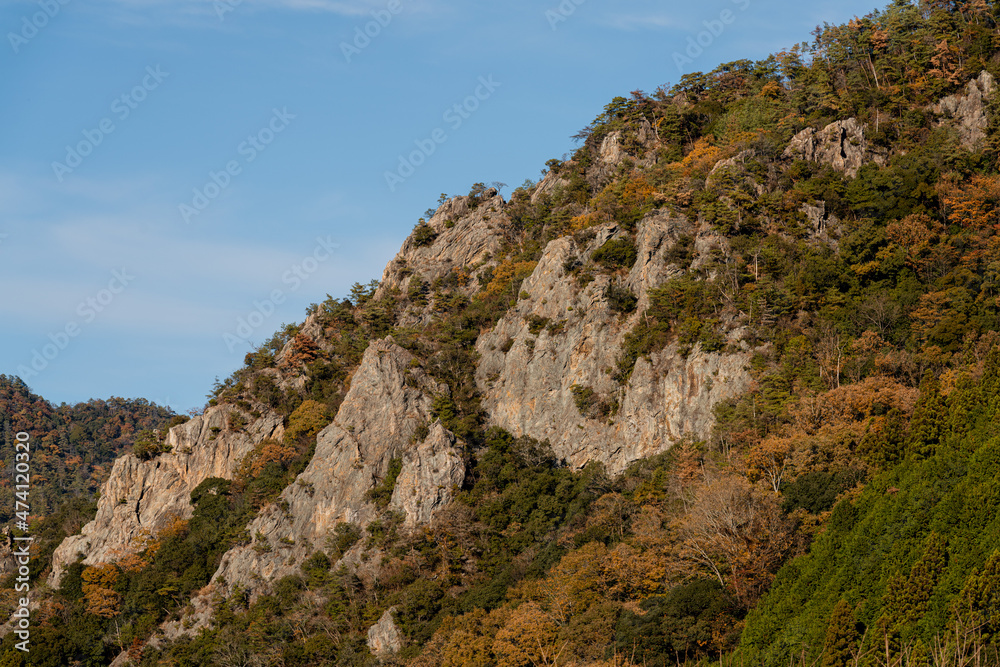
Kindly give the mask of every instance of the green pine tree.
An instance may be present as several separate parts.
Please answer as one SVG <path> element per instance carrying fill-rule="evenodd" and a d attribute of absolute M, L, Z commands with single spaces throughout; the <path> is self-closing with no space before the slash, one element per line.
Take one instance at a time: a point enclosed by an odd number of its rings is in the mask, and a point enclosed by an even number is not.
<path fill-rule="evenodd" d="M 925 458 L 931 456 L 935 453 L 944 433 L 944 427 L 947 422 L 948 414 L 944 399 L 940 393 L 940 386 L 938 380 L 929 370 L 923 377 L 920 387 L 920 395 L 911 420 L 911 426 L 907 446 L 907 451 Z"/>
<path fill-rule="evenodd" d="M 973 570 L 953 606 L 953 615 L 958 621 L 981 627 L 984 639 L 990 641 L 1000 635 L 1000 549 L 997 549 L 990 557 L 982 569 Z"/>
<path fill-rule="evenodd" d="M 852 659 L 852 652 L 857 645 L 858 637 L 855 618 L 850 604 L 842 599 L 835 605 L 828 624 L 823 653 L 821 667 L 847 667 Z"/>

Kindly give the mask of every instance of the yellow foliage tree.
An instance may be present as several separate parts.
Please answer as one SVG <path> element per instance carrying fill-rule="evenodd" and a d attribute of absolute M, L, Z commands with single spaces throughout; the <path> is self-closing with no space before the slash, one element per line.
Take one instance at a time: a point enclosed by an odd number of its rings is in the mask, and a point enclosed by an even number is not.
<path fill-rule="evenodd" d="M 521 584 L 513 594 L 515 599 L 524 599 L 536 602 L 552 622 L 561 626 L 568 621 L 571 616 L 582 612 L 601 599 L 607 587 L 603 575 L 602 566 L 608 549 L 601 543 L 591 542 L 567 554 L 553 567 L 545 578 L 539 581 L 529 581 Z"/>
<path fill-rule="evenodd" d="M 86 568 L 81 575 L 83 591 L 86 603 L 86 611 L 102 618 L 113 618 L 120 613 L 121 596 L 113 589 L 120 576 L 121 572 L 115 564 L 105 563 Z"/>
<path fill-rule="evenodd" d="M 490 612 L 477 608 L 458 617 L 446 617 L 419 657 L 410 663 L 412 667 L 462 667 L 497 664 L 493 649 L 493 643 L 498 631 L 504 626 L 511 612 L 505 606 Z"/>
<path fill-rule="evenodd" d="M 622 542 L 615 546 L 607 556 L 602 564 L 605 579 L 610 583 L 608 593 L 616 599 L 630 601 L 640 601 L 663 590 L 668 571 L 668 564 L 666 552 L 660 549 L 642 549 L 634 545 Z"/>
<path fill-rule="evenodd" d="M 496 267 L 493 278 L 484 291 L 484 296 L 489 297 L 498 296 L 504 292 L 510 287 L 511 283 L 520 281 L 532 274 L 537 262 L 512 262 L 509 258 L 502 261 L 500 265 Z"/>
<path fill-rule="evenodd" d="M 525 602 L 512 611 L 505 625 L 498 631 L 492 648 L 498 663 L 510 667 L 531 667 L 557 664 L 565 644 L 560 645 L 557 627 L 549 615 L 535 602 Z"/>
<path fill-rule="evenodd" d="M 321 430 L 331 422 L 326 413 L 326 405 L 311 399 L 307 399 L 288 417 L 288 425 L 285 432 L 285 443 L 292 443 L 301 438 L 311 439 Z"/>

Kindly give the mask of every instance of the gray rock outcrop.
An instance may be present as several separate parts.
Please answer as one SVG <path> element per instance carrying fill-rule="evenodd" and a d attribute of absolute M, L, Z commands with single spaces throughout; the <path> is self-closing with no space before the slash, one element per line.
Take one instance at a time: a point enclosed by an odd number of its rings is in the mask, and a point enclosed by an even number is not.
<path fill-rule="evenodd" d="M 683 233 L 695 231 L 689 221 L 662 213 L 647 217 L 637 229 L 638 260 L 625 276 L 599 275 L 582 287 L 568 268 L 574 258 L 588 257 L 606 241 L 624 234 L 614 223 L 595 228 L 596 235 L 578 248 L 572 236 L 554 240 L 547 247 L 532 275 L 520 287 L 529 295 L 502 318 L 494 329 L 480 337 L 477 348 L 482 357 L 476 375 L 491 422 L 513 433 L 551 442 L 555 454 L 576 468 L 600 460 L 613 474 L 621 471 L 634 460 L 664 451 L 683 436 L 707 437 L 713 423 L 713 406 L 719 401 L 740 394 L 749 386 L 750 378 L 745 368 L 750 353 L 721 354 L 694 352 L 684 359 L 673 346 L 638 363 L 628 383 L 622 388 L 612 376 L 626 334 L 637 324 L 648 304 L 648 291 L 679 271 L 667 262 L 663 252 Z M 618 402 L 621 410 L 613 420 L 597 419 L 580 414 L 573 387 L 588 388 L 607 403 Z M 619 282 L 639 298 L 636 312 L 626 317 L 612 312 L 605 294 L 609 283 Z M 712 246 L 710 231 L 699 230 L 696 245 L 702 251 Z"/>
<path fill-rule="evenodd" d="M 102 487 L 96 518 L 84 526 L 80 534 L 66 538 L 55 551 L 48 583 L 57 588 L 65 568 L 82 556 L 86 565 L 116 561 L 137 550 L 145 535 L 153 535 L 177 518 L 186 519 L 193 515 L 190 494 L 203 480 L 212 477 L 231 479 L 242 458 L 257 444 L 269 438 L 279 438 L 283 435 L 282 418 L 274 413 L 266 414 L 239 431 L 226 430 L 227 418 L 234 408 L 225 405 L 210 408 L 203 414 L 169 430 L 165 442 L 170 451 L 144 462 L 130 453 L 115 460 L 109 479 Z"/>
<path fill-rule="evenodd" d="M 800 210 L 805 216 L 808 223 L 808 229 L 809 239 L 825 244 L 836 250 L 838 246 L 838 240 L 840 232 L 839 226 L 840 220 L 832 213 L 827 211 L 825 200 L 820 200 L 810 204 L 803 204 Z"/>
<path fill-rule="evenodd" d="M 456 438 L 437 421 L 430 429 L 428 436 L 414 448 L 405 450 L 402 457 L 402 470 L 397 478 L 390 502 L 390 507 L 402 511 L 406 517 L 404 524 L 408 528 L 429 523 L 434 513 L 451 499 L 453 489 L 460 487 L 465 477 L 465 463 L 456 447 Z"/>
<path fill-rule="evenodd" d="M 942 117 L 940 123 L 952 125 L 958 133 L 962 146 L 972 151 L 981 150 L 986 137 L 987 119 L 986 103 L 996 89 L 994 77 L 988 71 L 982 71 L 979 76 L 968 83 L 963 94 L 950 95 L 942 99 L 930 109 Z"/>
<path fill-rule="evenodd" d="M 459 284 L 459 290 L 470 296 L 479 289 L 478 277 L 491 258 L 500 251 L 510 231 L 510 220 L 504 211 L 505 201 L 492 189 L 487 192 L 487 198 L 474 208 L 470 207 L 470 197 L 456 197 L 445 202 L 426 223 L 435 236 L 431 242 L 420 243 L 415 233 L 409 236 L 396 256 L 385 268 L 380 285 L 375 297 L 379 299 L 396 289 L 406 295 L 411 280 L 416 277 L 430 285 L 457 269 L 463 273 L 464 284 Z M 402 324 L 413 325 L 425 322 L 431 316 L 429 308 L 418 313 L 402 317 Z"/>
<path fill-rule="evenodd" d="M 827 164 L 851 177 L 855 177 L 862 166 L 869 162 L 884 164 L 885 157 L 870 147 L 864 135 L 865 127 L 854 118 L 833 123 L 818 131 L 814 128 L 806 128 L 795 135 L 784 152 L 785 158 L 797 158 Z"/>
<path fill-rule="evenodd" d="M 567 187 L 570 183 L 569 181 L 560 177 L 552 171 L 548 171 L 538 184 L 530 199 L 532 204 L 536 204 L 546 197 L 555 194 L 558 189 Z"/>
<path fill-rule="evenodd" d="M 393 618 L 392 614 L 396 608 L 392 607 L 384 612 L 379 621 L 369 628 L 367 636 L 367 644 L 372 653 L 378 658 L 386 658 L 399 651 L 403 644 L 403 638 Z"/>
<path fill-rule="evenodd" d="M 225 554 L 212 580 L 216 586 L 240 586 L 253 593 L 264 583 L 295 572 L 310 552 L 326 547 L 326 540 L 338 523 L 349 522 L 365 526 L 380 512 L 367 493 L 386 476 L 392 459 L 401 457 L 403 465 L 393 492 L 394 505 L 406 513 L 406 522 L 412 526 L 430 519 L 434 509 L 449 500 L 452 487 L 461 484 L 466 468 L 455 447 L 454 437 L 439 424 L 434 424 L 421 442 L 413 442 L 421 424 L 430 424 L 432 395 L 444 390 L 414 363 L 414 357 L 390 338 L 370 343 L 334 421 L 318 434 L 315 454 L 305 470 L 282 493 L 278 501 L 264 508 L 248 528 L 253 543 L 233 548 Z"/>
<path fill-rule="evenodd" d="M 597 160 L 587 171 L 586 179 L 592 187 L 600 187 L 610 181 L 619 168 L 626 160 L 630 160 L 636 167 L 652 167 L 656 162 L 655 148 L 658 142 L 654 129 L 647 120 L 643 119 L 632 128 L 628 136 L 621 130 L 612 131 L 603 138 L 597 153 Z"/>

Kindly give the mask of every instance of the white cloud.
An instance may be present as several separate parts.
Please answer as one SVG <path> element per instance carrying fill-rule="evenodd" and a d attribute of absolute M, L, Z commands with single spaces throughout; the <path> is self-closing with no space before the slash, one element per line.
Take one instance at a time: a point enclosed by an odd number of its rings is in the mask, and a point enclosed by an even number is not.
<path fill-rule="evenodd" d="M 676 16 L 657 13 L 649 14 L 618 14 L 607 16 L 604 22 L 606 26 L 617 29 L 630 31 L 639 30 L 660 30 L 684 28 L 685 22 L 677 19 Z"/>
<path fill-rule="evenodd" d="M 131 9 L 142 10 L 163 7 L 168 7 L 182 11 L 209 14 L 217 14 L 216 5 L 225 5 L 234 11 L 250 8 L 264 8 L 329 13 L 345 16 L 353 16 L 366 15 L 371 9 L 383 7 L 385 3 L 374 0 L 227 0 L 106 0 L 110 4 L 117 4 Z"/>
<path fill-rule="evenodd" d="M 280 242 L 266 236 L 243 235 L 238 227 L 218 230 L 180 224 L 175 207 L 152 202 L 156 187 L 153 179 L 95 179 L 75 184 L 73 193 L 64 193 L 44 179 L 34 179 L 0 171 L 0 207 L 16 212 L 0 231 L 7 235 L 0 246 L 0 318 L 10 330 L 45 332 L 58 330 L 77 317 L 79 304 L 106 288 L 114 270 L 125 270 L 136 278 L 94 323 L 94 327 L 176 334 L 218 334 L 258 300 L 267 298 L 274 290 L 282 290 L 294 312 L 290 319 L 300 320 L 307 300 L 321 300 L 326 291 L 336 293 L 365 272 L 374 255 L 388 252 L 382 248 L 347 248 L 350 241 L 338 237 L 332 225 L 313 225 L 310 232 L 276 224 Z M 346 246 L 326 258 L 325 250 L 315 255 L 319 238 Z M 321 199 L 327 206 L 339 199 L 334 193 Z M 293 272 L 298 267 L 306 272 L 306 280 L 299 280 Z"/>

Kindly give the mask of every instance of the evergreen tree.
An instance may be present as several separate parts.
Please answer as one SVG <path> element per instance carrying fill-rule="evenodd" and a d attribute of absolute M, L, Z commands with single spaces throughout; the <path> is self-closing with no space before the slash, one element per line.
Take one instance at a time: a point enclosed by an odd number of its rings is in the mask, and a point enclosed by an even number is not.
<path fill-rule="evenodd" d="M 855 618 L 850 604 L 842 598 L 834 607 L 827 629 L 821 667 L 848 667 L 852 658 L 852 652 L 855 648 L 858 640 L 858 635 Z"/>
<path fill-rule="evenodd" d="M 984 568 L 975 570 L 968 578 L 954 605 L 953 614 L 958 621 L 963 621 L 981 629 L 985 640 L 992 641 L 1000 632 L 1000 548 L 991 555 Z"/>
<path fill-rule="evenodd" d="M 943 435 L 944 427 L 947 422 L 948 414 L 944 399 L 941 395 L 939 382 L 935 375 L 929 371 L 923 377 L 920 387 L 920 396 L 913 414 L 907 446 L 907 451 L 925 458 L 934 454 Z"/>

